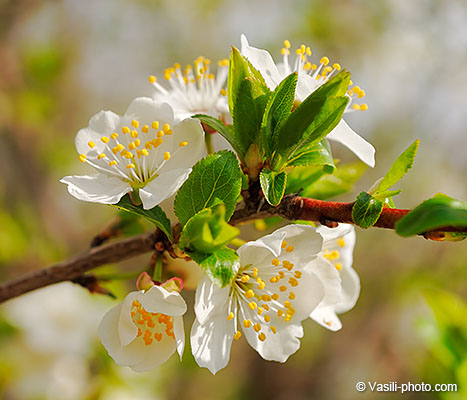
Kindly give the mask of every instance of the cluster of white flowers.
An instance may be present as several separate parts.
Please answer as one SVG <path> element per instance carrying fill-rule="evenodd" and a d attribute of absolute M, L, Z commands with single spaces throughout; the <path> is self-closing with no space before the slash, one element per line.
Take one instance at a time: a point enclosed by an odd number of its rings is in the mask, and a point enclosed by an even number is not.
<path fill-rule="evenodd" d="M 196 289 L 195 320 L 191 332 L 191 348 L 197 363 L 215 373 L 227 365 L 233 340 L 238 340 L 243 334 L 250 345 L 265 359 L 283 362 L 299 348 L 303 330 L 301 322 L 309 317 L 332 331 L 342 328 L 336 313 L 346 312 L 355 305 L 360 289 L 358 276 L 352 268 L 352 254 L 355 241 L 353 226 L 342 224 L 336 229 L 298 225 L 288 225 L 258 240 L 246 243 L 237 250 L 240 257 L 240 267 L 231 284 L 223 288 L 217 286 L 205 275 Z M 210 60 L 200 56 L 192 65 L 183 69 L 178 63 L 165 71 L 164 76 L 170 86 L 168 90 L 153 75 L 148 78 L 155 89 L 154 98 L 136 98 L 122 117 L 109 111 L 101 111 L 90 120 L 88 127 L 78 131 L 75 142 L 80 161 L 94 167 L 98 174 L 66 177 L 60 181 L 68 185 L 68 190 L 76 199 L 116 205 L 126 193 L 134 200 L 142 203 L 143 209 L 150 209 L 174 195 L 189 175 L 193 164 L 202 157 L 204 150 L 204 134 L 200 122 L 190 117 L 197 113 L 209 114 L 226 122 L 230 121 L 226 98 L 227 59 L 219 62 L 217 77 L 210 71 Z M 99 326 L 99 337 L 116 364 L 129 366 L 136 371 L 150 370 L 163 363 L 176 351 L 182 356 L 185 342 L 182 316 L 188 307 L 177 289 L 172 285 L 161 284 L 128 294 L 123 302 L 107 313 Z M 329 60 L 324 56 L 318 66 L 307 61 L 312 51 L 303 45 L 297 50 L 297 59 L 293 67 L 289 62 L 290 42 L 284 41 L 283 62 L 276 65 L 268 52 L 250 46 L 242 34 L 242 53 L 263 75 L 271 91 L 292 71 L 298 71 L 297 101 L 303 100 L 340 69 L 339 65 L 328 66 Z M 374 148 L 357 134 L 343 121 L 327 136 L 344 144 L 370 166 L 374 166 Z M 355 86 L 348 92 L 348 98 L 363 97 L 364 91 Z M 348 111 L 367 108 L 366 104 L 358 105 L 349 103 Z"/>

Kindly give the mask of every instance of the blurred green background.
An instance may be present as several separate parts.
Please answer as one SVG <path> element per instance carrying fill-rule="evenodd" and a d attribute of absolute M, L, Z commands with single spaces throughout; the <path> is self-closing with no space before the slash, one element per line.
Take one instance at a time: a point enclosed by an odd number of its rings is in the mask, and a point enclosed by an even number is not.
<path fill-rule="evenodd" d="M 230 45 L 240 46 L 240 33 L 245 33 L 253 47 L 268 48 L 277 60 L 283 39 L 310 45 L 316 57 L 327 56 L 352 71 L 352 80 L 366 91 L 369 110 L 346 117 L 351 126 L 377 148 L 376 168 L 365 173 L 356 190 L 365 190 L 385 172 L 397 155 L 418 137 L 422 142 L 414 168 L 400 185 L 404 192 L 395 200 L 398 207 L 409 208 L 440 191 L 466 200 L 467 144 L 465 129 L 467 122 L 467 5 L 466 1 L 404 0 L 292 0 L 235 0 L 112 0 L 0 0 L 0 282 L 66 258 L 86 249 L 93 235 L 105 226 L 115 213 L 110 207 L 76 201 L 58 181 L 63 176 L 89 170 L 78 162 L 73 143 L 74 135 L 101 108 L 123 113 L 133 97 L 152 94 L 146 77 L 151 74 L 162 76 L 162 70 L 177 61 L 185 65 L 201 54 L 214 60 L 228 57 Z M 215 376 L 197 367 L 187 346 L 182 364 L 175 356 L 155 372 L 139 374 L 115 365 L 98 342 L 97 327 L 100 317 L 118 301 L 90 295 L 77 285 L 61 284 L 0 306 L 0 398 L 9 400 L 70 399 L 343 399 L 374 399 L 376 393 L 355 391 L 356 382 L 458 383 L 458 393 L 387 393 L 384 399 L 467 399 L 467 243 L 434 243 L 421 238 L 403 239 L 388 231 L 375 229 L 368 231 L 358 230 L 354 266 L 360 275 L 362 291 L 355 309 L 342 316 L 343 330 L 333 334 L 309 320 L 304 322 L 305 334 L 300 350 L 284 364 L 263 361 L 242 339 L 233 346 L 230 365 Z M 122 263 L 120 270 L 139 270 L 147 264 L 149 256 Z M 135 282 L 111 283 L 110 288 L 122 299 Z M 335 145 L 337 158 L 354 162 L 353 154 Z M 192 311 L 185 318 L 187 338 L 193 318 Z M 194 301 L 192 292 L 183 292 L 190 305 Z M 351 201 L 351 193 L 338 198 Z"/>

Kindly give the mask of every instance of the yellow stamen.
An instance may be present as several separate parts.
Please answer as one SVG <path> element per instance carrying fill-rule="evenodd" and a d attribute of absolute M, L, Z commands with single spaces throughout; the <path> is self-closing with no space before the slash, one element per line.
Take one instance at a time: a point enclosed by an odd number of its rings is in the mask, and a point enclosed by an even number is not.
<path fill-rule="evenodd" d="M 88 144 L 88 145 L 92 150 L 95 146 L 95 143 L 93 141 L 89 141 Z"/>
<path fill-rule="evenodd" d="M 127 134 L 130 133 L 130 128 L 126 126 L 123 126 L 122 128 L 122 132 L 123 134 Z"/>
<path fill-rule="evenodd" d="M 103 136 L 102 138 L 101 136 L 101 141 L 104 143 L 108 143 L 110 139 L 107 137 Z"/>
<path fill-rule="evenodd" d="M 78 158 L 79 160 L 80 161 L 84 163 L 86 160 L 86 155 L 84 154 L 80 154 Z"/>
<path fill-rule="evenodd" d="M 259 334 L 258 337 L 259 340 L 264 341 L 266 340 L 266 336 L 263 332 Z"/>
<path fill-rule="evenodd" d="M 139 121 L 135 120 L 132 120 L 131 125 L 135 128 L 137 129 L 139 126 Z"/>
<path fill-rule="evenodd" d="M 112 138 L 110 139 L 116 140 L 114 139 L 118 138 L 119 135 L 115 132 L 113 133 L 112 133 L 110 137 Z"/>
<path fill-rule="evenodd" d="M 366 104 L 361 104 L 360 106 L 360 110 L 363 111 L 369 110 L 368 109 L 368 105 Z"/>
<path fill-rule="evenodd" d="M 237 340 L 239 340 L 241 336 L 241 332 L 239 331 L 237 331 L 234 335 L 234 339 Z"/>
<path fill-rule="evenodd" d="M 275 266 L 279 266 L 280 264 L 280 263 L 279 259 L 275 258 L 272 260 L 272 265 Z"/>
<path fill-rule="evenodd" d="M 327 57 L 322 57 L 320 61 L 320 63 L 324 65 L 325 66 L 327 66 L 329 63 L 329 58 Z"/>
<path fill-rule="evenodd" d="M 188 145 L 188 141 L 183 141 L 179 143 L 180 148 L 181 147 L 184 147 Z"/>
<path fill-rule="evenodd" d="M 287 247 L 285 251 L 288 252 L 292 252 L 294 250 L 294 246 L 291 245 Z"/>
<path fill-rule="evenodd" d="M 156 130 L 159 129 L 159 121 L 153 121 L 152 124 L 152 128 Z"/>
<path fill-rule="evenodd" d="M 145 125 L 141 128 L 142 132 L 147 133 L 148 133 L 149 129 L 149 126 L 147 125 Z"/>
<path fill-rule="evenodd" d="M 245 328 L 249 328 L 252 324 L 251 320 L 249 319 L 247 320 L 243 320 L 243 325 Z"/>
<path fill-rule="evenodd" d="M 257 308 L 257 304 L 254 302 L 250 302 L 248 305 L 248 307 L 252 310 L 256 309 Z"/>
<path fill-rule="evenodd" d="M 234 317 L 234 313 L 232 312 L 231 311 L 227 317 L 227 320 L 232 320 Z"/>
<path fill-rule="evenodd" d="M 254 297 L 254 293 L 253 290 L 250 289 L 245 292 L 245 297 L 248 299 L 250 299 Z"/>
<path fill-rule="evenodd" d="M 259 332 L 261 329 L 261 325 L 258 323 L 254 325 L 253 328 L 256 332 Z"/>
<path fill-rule="evenodd" d="M 97 158 L 100 160 L 101 159 L 106 157 L 107 156 L 103 153 L 99 154 Z"/>
<path fill-rule="evenodd" d="M 166 160 L 166 161 L 170 159 L 171 155 L 170 156 L 170 152 L 165 152 L 164 155 L 164 160 Z"/>
<path fill-rule="evenodd" d="M 133 164 L 129 164 L 125 167 L 128 169 L 132 169 L 135 168 L 135 165 Z"/>

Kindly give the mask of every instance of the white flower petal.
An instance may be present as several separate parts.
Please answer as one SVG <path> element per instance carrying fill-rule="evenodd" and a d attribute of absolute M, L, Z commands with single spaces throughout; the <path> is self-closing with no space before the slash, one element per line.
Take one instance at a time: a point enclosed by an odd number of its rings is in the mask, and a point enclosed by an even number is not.
<path fill-rule="evenodd" d="M 344 145 L 356 155 L 364 162 L 371 167 L 374 167 L 375 163 L 375 151 L 374 147 L 355 132 L 351 129 L 349 125 L 342 119 L 339 123 L 327 137 L 327 138 L 338 142 Z"/>
<path fill-rule="evenodd" d="M 320 306 L 336 305 L 343 300 L 341 278 L 337 270 L 332 263 L 321 257 L 319 257 L 308 265 L 307 269 L 315 274 L 323 285 L 324 290 L 323 297 L 321 300 Z"/>
<path fill-rule="evenodd" d="M 136 291 L 128 294 L 121 305 L 120 315 L 118 323 L 118 332 L 121 346 L 126 346 L 132 342 L 136 338 L 138 330 L 131 316 L 132 305 L 133 300 L 137 299 L 142 292 L 136 292 Z"/>
<path fill-rule="evenodd" d="M 164 103 L 160 103 L 150 98 L 145 97 L 141 97 L 133 100 L 129 106 L 125 114 L 126 117 L 133 118 L 142 122 L 149 123 L 155 120 L 163 121 L 165 123 L 172 124 L 174 120 L 174 116 L 172 108 L 168 104 Z"/>
<path fill-rule="evenodd" d="M 188 177 L 191 171 L 191 168 L 187 169 L 176 169 L 168 170 L 157 177 L 149 183 L 143 188 L 138 191 L 143 204 L 143 208 L 146 210 L 154 207 L 173 195 L 178 190 Z"/>
<path fill-rule="evenodd" d="M 204 275 L 201 279 L 196 290 L 194 310 L 195 308 L 196 318 L 200 324 L 204 324 L 208 318 L 210 318 L 217 314 L 223 310 L 223 305 L 227 304 L 229 297 L 229 288 L 220 288 L 211 281 L 207 275 Z"/>
<path fill-rule="evenodd" d="M 191 332 L 191 346 L 193 355 L 197 363 L 201 367 L 205 367 L 209 369 L 211 373 L 215 374 L 226 366 L 230 358 L 230 354 L 234 333 L 234 320 L 227 320 L 225 307 L 224 312 L 213 316 L 202 325 L 195 319 Z"/>
<path fill-rule="evenodd" d="M 269 89 L 274 90 L 275 88 L 282 80 L 276 65 L 270 53 L 265 50 L 260 49 L 250 46 L 246 37 L 243 33 L 241 36 L 241 51 L 242 55 L 246 57 L 250 62 L 256 70 L 257 70 L 261 73 Z"/>
<path fill-rule="evenodd" d="M 334 306 L 328 306 L 326 307 L 319 307 L 312 312 L 310 316 L 312 319 L 324 327 L 332 331 L 337 331 L 342 328 L 342 324 L 336 314 L 334 310 Z"/>
<path fill-rule="evenodd" d="M 338 313 L 343 313 L 348 311 L 354 307 L 358 299 L 360 291 L 360 283 L 359 276 L 353 268 L 344 268 L 341 272 L 342 287 L 343 293 L 343 301 L 335 305 L 335 311 Z"/>
<path fill-rule="evenodd" d="M 60 182 L 67 184 L 69 193 L 76 198 L 83 201 L 96 202 L 106 204 L 116 204 L 127 193 L 131 192 L 132 190 L 131 186 L 126 182 L 117 178 L 108 176 L 101 174 L 93 174 L 95 175 L 75 176 L 67 176 L 61 179 Z"/>
<path fill-rule="evenodd" d="M 161 342 L 155 342 L 149 346 L 143 346 L 142 341 L 138 341 L 145 350 L 145 356 L 143 360 L 130 366 L 134 371 L 139 372 L 143 372 L 151 370 L 161 365 L 169 359 L 171 355 L 175 352 L 176 348 L 176 342 L 170 337 L 163 334 Z"/>
<path fill-rule="evenodd" d="M 177 292 L 170 292 L 160 286 L 154 286 L 146 292 L 139 295 L 137 299 L 146 311 L 154 313 L 160 313 L 172 316 L 181 316 L 186 312 L 187 306 L 182 296 Z"/>
<path fill-rule="evenodd" d="M 177 351 L 181 361 L 184 350 L 185 342 L 185 335 L 183 322 L 183 318 L 180 316 L 176 316 L 174 317 L 173 318 L 173 329 L 176 342 L 177 346 Z"/>

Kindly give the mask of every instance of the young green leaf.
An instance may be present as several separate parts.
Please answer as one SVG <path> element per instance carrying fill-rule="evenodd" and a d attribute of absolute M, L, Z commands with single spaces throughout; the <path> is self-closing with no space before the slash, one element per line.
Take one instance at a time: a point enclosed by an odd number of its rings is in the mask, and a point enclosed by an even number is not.
<path fill-rule="evenodd" d="M 155 224 L 158 228 L 162 230 L 169 239 L 172 240 L 172 234 L 171 223 L 163 210 L 158 206 L 148 210 L 143 209 L 142 205 L 134 205 L 131 200 L 129 194 L 123 196 L 120 201 L 116 204 L 114 206 L 120 209 L 136 215 L 141 216 L 145 218 Z"/>
<path fill-rule="evenodd" d="M 224 247 L 207 256 L 204 254 L 196 253 L 190 254 L 194 261 L 197 262 L 213 282 L 220 287 L 224 287 L 231 283 L 235 277 L 240 266 L 239 256 L 234 250 Z"/>
<path fill-rule="evenodd" d="M 193 216 L 198 212 L 204 209 L 223 202 L 226 210 L 225 215 L 226 222 L 231 218 L 235 208 L 237 199 L 240 193 L 242 182 L 242 173 L 238 163 L 237 158 L 233 152 L 224 150 L 210 155 L 198 162 L 194 167 L 190 175 L 179 190 L 176 196 L 174 206 L 175 212 L 182 226 Z"/>
<path fill-rule="evenodd" d="M 413 143 L 397 158 L 374 191 L 374 195 L 386 191 L 400 180 L 410 169 L 413 165 L 414 160 L 419 146 L 420 141 L 418 139 Z"/>
<path fill-rule="evenodd" d="M 287 180 L 287 175 L 285 171 L 279 172 L 272 171 L 267 169 L 262 169 L 260 176 L 260 182 L 262 190 L 268 203 L 273 206 L 277 206 L 280 202 L 284 194 L 286 186 Z"/>
<path fill-rule="evenodd" d="M 307 166 L 318 165 L 327 166 L 327 173 L 331 173 L 336 169 L 333 159 L 331 150 L 327 139 L 322 139 L 320 142 L 305 146 L 301 149 L 300 149 L 288 159 L 287 166 Z"/>
<path fill-rule="evenodd" d="M 424 233 L 428 231 L 433 230 L 447 226 L 451 226 L 463 228 L 467 233 L 467 202 L 451 198 L 447 196 L 433 198 L 425 201 L 415 208 L 396 223 L 396 233 L 405 237 Z"/>
<path fill-rule="evenodd" d="M 298 77 L 297 73 L 292 73 L 279 84 L 270 97 L 263 116 L 261 127 L 261 142 L 263 146 L 265 154 L 268 159 L 272 159 L 272 155 L 276 148 L 277 142 L 276 134 L 279 127 L 287 118 L 290 114 L 294 103 L 296 86 Z"/>
<path fill-rule="evenodd" d="M 378 219 L 382 211 L 383 207 L 383 202 L 374 198 L 367 193 L 361 192 L 358 196 L 356 201 L 353 206 L 352 211 L 352 217 L 355 223 L 362 228 L 366 229 L 374 225 Z"/>
<path fill-rule="evenodd" d="M 228 224 L 225 220 L 225 205 L 219 204 L 211 208 L 204 209 L 193 216 L 185 225 L 182 231 L 179 242 L 179 246 L 187 251 L 194 251 L 209 254 L 219 249 L 227 244 L 239 234 L 239 229 Z"/>

